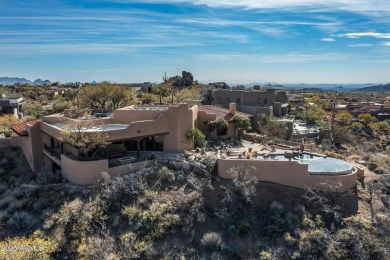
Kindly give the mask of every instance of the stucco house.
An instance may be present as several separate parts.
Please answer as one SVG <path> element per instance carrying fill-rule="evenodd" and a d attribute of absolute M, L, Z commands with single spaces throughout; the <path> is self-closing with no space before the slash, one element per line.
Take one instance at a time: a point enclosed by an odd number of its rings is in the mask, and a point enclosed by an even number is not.
<path fill-rule="evenodd" d="M 171 106 L 131 106 L 115 110 L 112 115 L 102 118 L 73 116 L 68 118 L 61 114 L 46 116 L 40 119 L 11 126 L 11 129 L 18 135 L 11 138 L 13 145 L 21 147 L 32 170 L 37 171 L 45 170 L 50 171 L 61 171 L 62 175 L 70 181 L 79 184 L 90 184 L 97 180 L 103 171 L 115 176 L 129 172 L 129 162 L 133 169 L 144 166 L 143 162 L 139 162 L 141 153 L 147 151 L 158 151 L 167 153 L 180 152 L 192 149 L 192 143 L 186 139 L 186 133 L 195 128 L 204 129 L 205 124 L 222 116 L 230 118 L 236 114 L 234 103 L 230 106 L 230 110 L 218 108 L 218 112 L 209 108 L 194 106 L 190 107 L 187 103 Z M 74 132 L 95 138 L 99 138 L 104 134 L 104 139 L 108 142 L 108 146 L 104 147 L 98 157 L 91 158 L 81 149 L 72 145 L 63 138 L 66 132 Z M 234 126 L 229 126 L 228 135 L 234 136 Z M 250 117 L 250 115 L 239 113 L 240 115 Z"/>
<path fill-rule="evenodd" d="M 209 90 L 205 92 L 203 96 L 204 98 L 202 104 L 207 105 L 221 106 L 227 108 L 231 102 L 236 103 L 237 109 L 238 111 L 250 114 L 256 117 L 260 113 L 269 115 L 273 115 L 277 117 L 281 117 L 287 113 L 288 103 L 288 97 L 286 91 L 278 91 L 274 89 L 258 90 L 248 91 L 244 90 L 215 89 L 217 90 Z"/>
<path fill-rule="evenodd" d="M 0 115 L 5 114 L 11 114 L 13 115 L 17 118 L 24 118 L 22 106 L 23 98 L 8 98 L 5 94 L 1 94 L 0 97 L 0 105 L 1 109 L 0 111 Z"/>

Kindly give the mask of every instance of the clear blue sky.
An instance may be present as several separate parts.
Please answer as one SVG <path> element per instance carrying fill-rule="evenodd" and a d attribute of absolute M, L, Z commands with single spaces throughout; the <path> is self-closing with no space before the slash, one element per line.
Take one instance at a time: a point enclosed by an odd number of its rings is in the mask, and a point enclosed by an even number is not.
<path fill-rule="evenodd" d="M 384 0 L 279 0 L 154 0 L 150 1 L 100 0 L 55 1 L 51 0 L 0 0 L 0 76 L 17 76 L 33 79 L 40 78 L 63 82 L 74 81 L 86 81 L 141 82 L 145 81 L 160 82 L 165 71 L 169 77 L 180 74 L 183 69 L 192 72 L 195 78 L 201 81 L 306 83 L 390 83 L 390 0 Z"/>

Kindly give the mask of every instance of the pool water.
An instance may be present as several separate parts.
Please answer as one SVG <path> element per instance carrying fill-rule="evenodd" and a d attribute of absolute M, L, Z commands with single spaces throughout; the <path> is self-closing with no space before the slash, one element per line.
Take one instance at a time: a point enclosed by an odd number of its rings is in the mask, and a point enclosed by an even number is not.
<path fill-rule="evenodd" d="M 353 166 L 349 163 L 345 161 L 333 158 L 325 157 L 318 155 L 306 153 L 302 153 L 298 155 L 291 158 L 291 161 L 295 161 L 304 164 L 308 164 L 308 171 L 314 173 L 325 173 L 327 172 L 332 173 L 343 172 L 347 173 L 353 171 Z M 288 161 L 290 159 L 283 154 L 270 154 L 268 158 L 272 160 Z M 256 159 L 263 160 L 263 156 L 260 156 Z"/>

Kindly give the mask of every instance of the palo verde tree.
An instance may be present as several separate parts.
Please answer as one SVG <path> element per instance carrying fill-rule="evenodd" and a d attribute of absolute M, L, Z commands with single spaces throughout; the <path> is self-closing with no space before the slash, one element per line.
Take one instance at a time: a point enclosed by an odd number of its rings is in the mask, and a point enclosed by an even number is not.
<path fill-rule="evenodd" d="M 121 107 L 126 106 L 132 98 L 132 91 L 126 87 L 111 83 L 107 82 L 102 82 L 96 85 L 88 85 L 81 89 L 79 95 L 82 104 L 86 107 L 92 109 L 103 109 L 105 110 L 111 107 L 114 110 Z"/>
<path fill-rule="evenodd" d="M 250 130 L 251 128 L 251 123 L 249 118 L 247 117 L 241 116 L 236 114 L 236 115 L 233 116 L 232 121 L 234 123 L 235 129 L 235 136 L 236 138 L 238 134 L 238 130 L 245 131 Z"/>

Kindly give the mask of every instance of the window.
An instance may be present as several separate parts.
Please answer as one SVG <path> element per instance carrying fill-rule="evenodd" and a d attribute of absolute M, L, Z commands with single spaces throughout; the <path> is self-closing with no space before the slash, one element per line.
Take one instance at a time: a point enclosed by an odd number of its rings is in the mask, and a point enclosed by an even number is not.
<path fill-rule="evenodd" d="M 211 97 L 211 101 L 214 101 L 214 97 Z"/>
<path fill-rule="evenodd" d="M 264 98 L 264 104 L 265 104 L 269 103 L 267 102 L 267 98 Z"/>
<path fill-rule="evenodd" d="M 218 102 L 221 102 L 221 97 L 218 97 Z"/>
<path fill-rule="evenodd" d="M 240 98 L 237 98 L 237 101 L 235 102 L 240 103 Z"/>
<path fill-rule="evenodd" d="M 210 101 L 210 97 L 208 97 L 207 100 Z"/>
<path fill-rule="evenodd" d="M 229 103 L 230 102 L 230 98 L 227 98 L 227 102 Z"/>
<path fill-rule="evenodd" d="M 261 104 L 262 103 L 262 99 L 260 98 L 258 98 L 257 101 L 258 104 Z"/>

